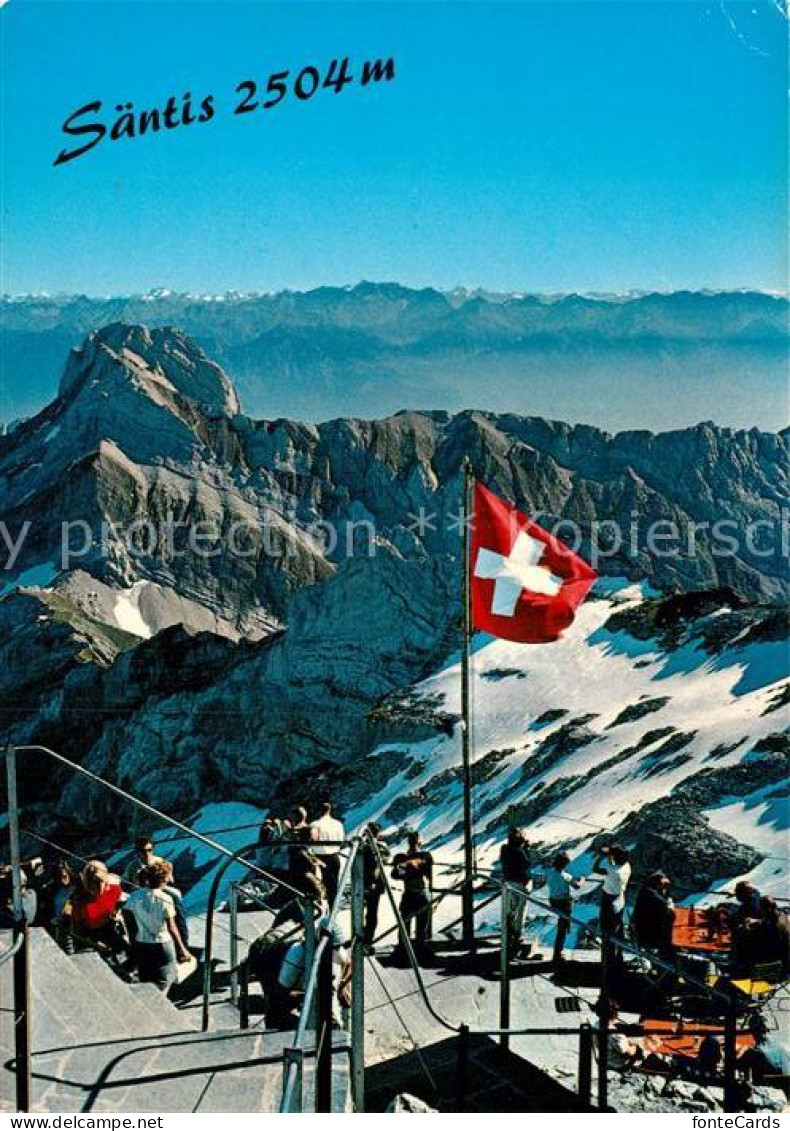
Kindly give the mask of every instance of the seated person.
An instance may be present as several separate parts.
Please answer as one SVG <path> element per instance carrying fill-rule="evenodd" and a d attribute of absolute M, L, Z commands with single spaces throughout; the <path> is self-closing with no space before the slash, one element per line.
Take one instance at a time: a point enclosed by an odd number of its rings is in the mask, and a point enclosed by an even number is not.
<path fill-rule="evenodd" d="M 709 940 L 729 932 L 734 938 L 737 931 L 759 918 L 761 893 L 748 881 L 740 881 L 735 888 L 735 899 L 708 908 L 706 912 L 708 923 L 708 934 Z"/>
<path fill-rule="evenodd" d="M 338 1027 L 343 1027 L 343 1018 L 341 1008 L 342 991 L 347 984 L 350 965 L 350 958 L 342 931 L 336 922 L 331 929 L 331 943 L 333 950 L 333 984 L 335 992 L 333 996 L 332 1017 L 333 1024 Z M 304 938 L 291 944 L 284 956 L 278 979 L 280 988 L 288 994 L 292 1002 L 292 1013 L 298 994 L 300 1001 L 305 989 L 305 947 Z M 328 929 L 328 917 L 324 916 L 316 923 L 319 939 L 322 931 Z"/>
<path fill-rule="evenodd" d="M 718 1075 L 723 1058 L 722 1046 L 719 1039 L 714 1033 L 708 1033 L 701 1041 L 697 1054 L 697 1068 L 704 1079 L 712 1080 Z"/>
<path fill-rule="evenodd" d="M 289 944 L 287 936 L 291 933 L 285 928 L 272 928 L 254 940 L 250 947 L 247 959 L 249 979 L 259 981 L 264 1004 L 263 1010 L 268 1028 L 280 1028 L 287 1020 L 293 1004 L 285 995 L 279 981 L 280 972 Z"/>
<path fill-rule="evenodd" d="M 116 957 L 127 952 L 128 948 L 122 930 L 119 915 L 119 909 L 123 895 L 120 877 L 110 873 L 105 863 L 99 860 L 90 860 L 79 875 L 80 882 L 70 902 L 64 910 L 64 915 L 70 910 L 72 934 L 79 940 L 108 951 Z"/>
<path fill-rule="evenodd" d="M 162 858 L 154 854 L 154 846 L 152 837 L 147 835 L 136 836 L 134 844 L 134 854 L 124 871 L 123 878 L 124 885 L 130 890 L 142 886 L 140 875 L 143 869 L 154 863 L 159 862 Z"/>
<path fill-rule="evenodd" d="M 738 1059 L 738 1066 L 749 1071 L 754 1082 L 759 1085 L 765 1083 L 781 1087 L 790 1098 L 790 1039 L 787 1034 L 779 1031 L 771 1032 L 762 1015 L 754 1014 L 749 1020 L 748 1026 L 755 1040 L 755 1045 L 744 1052 Z"/>
<path fill-rule="evenodd" d="M 45 927 L 64 949 L 69 950 L 71 941 L 68 912 L 75 882 L 68 861 L 59 858 L 50 866 L 39 893 L 39 915 Z"/>
<path fill-rule="evenodd" d="M 621 1030 L 619 1022 L 619 1009 L 617 1003 L 610 998 L 608 1004 L 609 1029 L 607 1046 L 608 1050 L 608 1068 L 613 1071 L 625 1071 L 634 1067 L 644 1060 L 644 1049 L 639 1041 L 629 1036 Z M 595 1027 L 600 1028 L 603 1015 L 603 1003 L 599 1000 L 595 1008 L 598 1019 Z"/>
<path fill-rule="evenodd" d="M 173 864 L 169 861 L 163 861 L 167 869 L 168 877 L 163 890 L 169 895 L 174 904 L 176 925 L 185 948 L 189 948 L 189 930 L 186 912 L 184 907 L 182 891 L 175 885 Z"/>
<path fill-rule="evenodd" d="M 760 901 L 760 919 L 756 929 L 757 938 L 756 947 L 759 963 L 778 964 L 780 978 L 783 980 L 790 977 L 790 917 L 778 907 L 776 900 L 770 896 L 763 896 Z"/>
<path fill-rule="evenodd" d="M 34 860 L 25 861 L 20 869 L 22 910 L 27 923 L 32 925 L 36 920 L 38 913 L 38 896 L 33 882 L 41 866 L 40 857 Z M 11 866 L 3 866 L 0 870 L 0 928 L 10 928 L 14 926 L 13 879 Z"/>

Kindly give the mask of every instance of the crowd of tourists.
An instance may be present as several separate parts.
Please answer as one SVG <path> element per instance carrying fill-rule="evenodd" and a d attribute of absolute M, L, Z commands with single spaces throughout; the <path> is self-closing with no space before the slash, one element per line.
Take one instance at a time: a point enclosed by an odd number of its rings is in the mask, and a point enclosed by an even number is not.
<path fill-rule="evenodd" d="M 344 1025 L 351 1002 L 352 951 L 337 913 L 346 895 L 341 889 L 347 831 L 326 798 L 311 815 L 305 806 L 296 806 L 286 817 L 266 816 L 241 892 L 274 912 L 271 928 L 251 945 L 247 965 L 249 974 L 261 983 L 268 1026 L 281 1027 L 294 1023 L 302 1006 L 311 943 L 306 934 L 308 923 L 313 940 L 325 933 L 332 950 L 333 1024 Z M 124 977 L 152 983 L 165 993 L 198 965 L 190 952 L 188 922 L 171 863 L 154 853 L 154 841 L 147 834 L 136 838 L 133 852 L 121 874 L 114 874 L 103 860 L 89 859 L 75 870 L 66 858 L 25 861 L 21 894 L 27 921 L 47 927 L 67 951 L 87 946 L 100 950 Z M 576 874 L 565 851 L 539 863 L 525 831 L 511 827 L 499 853 L 500 876 L 505 885 L 507 949 L 514 961 L 540 958 L 526 938 L 527 918 L 551 916 L 555 924 L 551 966 L 561 972 L 571 931 L 598 931 L 615 980 L 631 945 L 655 957 L 657 969 L 673 970 L 678 960 L 677 917 L 671 878 L 661 871 L 649 875 L 631 899 L 632 863 L 628 849 L 616 843 L 602 844 L 594 851 L 588 874 Z M 433 962 L 432 922 L 434 907 L 444 893 L 435 891 L 435 861 L 416 830 L 407 830 L 401 850 L 392 854 L 378 823 L 370 822 L 360 844 L 364 888 L 363 945 L 367 954 L 375 953 L 381 900 L 391 879 L 401 891 L 396 906 L 414 958 L 425 966 Z M 782 980 L 790 979 L 790 920 L 774 899 L 743 880 L 735 886 L 734 898 L 698 910 L 696 926 L 706 941 L 727 951 L 727 977 L 736 977 L 770 965 Z M 657 1056 L 621 1030 L 614 996 L 607 1001 L 611 1067 L 626 1067 Z M 766 1032 L 756 1032 L 751 1056 L 755 1077 L 766 1064 L 776 1070 L 777 1058 Z M 597 921 L 576 916 L 573 902 L 599 884 Z M 11 883 L 9 871 L 0 869 L 0 927 L 11 923 Z M 699 1072 L 718 1070 L 719 1045 L 706 1040 L 699 1049 Z M 392 960 L 406 959 L 404 939 L 398 933 Z"/>
<path fill-rule="evenodd" d="M 119 973 L 130 979 L 152 983 L 165 993 L 184 973 L 184 968 L 195 969 L 196 963 L 189 949 L 188 926 L 180 891 L 175 884 L 172 863 L 155 854 L 151 836 L 137 836 L 131 858 L 121 876 L 112 872 L 104 861 L 91 858 L 75 869 L 64 856 L 48 861 L 38 857 L 23 862 L 21 899 L 27 923 L 46 927 L 68 954 L 82 948 L 92 948 L 105 955 Z M 12 926 L 12 876 L 8 868 L 0 878 L 0 926 Z"/>
<path fill-rule="evenodd" d="M 675 962 L 678 948 L 674 940 L 677 909 L 672 894 L 672 880 L 664 872 L 656 871 L 645 879 L 636 895 L 626 929 L 626 909 L 633 868 L 628 850 L 619 844 L 601 845 L 595 853 L 590 876 L 573 876 L 569 870 L 570 856 L 558 852 L 547 869 L 535 870 L 526 832 L 513 827 L 500 851 L 501 874 L 508 885 L 508 935 L 513 952 L 529 958 L 531 946 L 522 942 L 526 906 L 540 870 L 545 881 L 546 899 L 538 897 L 538 904 L 547 901 L 557 920 L 552 959 L 555 966 L 561 965 L 566 942 L 573 919 L 573 898 L 593 880 L 600 882 L 598 923 L 601 937 L 608 943 L 610 960 L 616 967 L 623 963 L 629 941 L 672 966 Z M 704 939 L 712 943 L 726 940 L 730 975 L 746 975 L 763 966 L 775 966 L 778 979 L 790 978 L 790 918 L 771 895 L 763 895 L 751 882 L 744 880 L 735 884 L 734 897 L 692 913 L 702 926 Z"/>

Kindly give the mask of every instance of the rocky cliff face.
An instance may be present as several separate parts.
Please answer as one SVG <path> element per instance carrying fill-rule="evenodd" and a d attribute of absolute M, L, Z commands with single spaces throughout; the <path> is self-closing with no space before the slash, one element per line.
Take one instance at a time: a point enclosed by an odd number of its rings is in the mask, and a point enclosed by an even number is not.
<path fill-rule="evenodd" d="M 582 552 L 590 556 L 595 523 L 605 523 L 598 539 L 601 572 L 646 580 L 661 589 L 685 589 L 727 584 L 758 600 L 772 600 L 788 591 L 779 535 L 787 489 L 787 433 L 734 432 L 707 424 L 675 433 L 607 433 L 585 426 L 490 413 L 402 413 L 381 421 L 337 420 L 314 426 L 283 420 L 258 422 L 239 414 L 236 396 L 226 376 L 180 333 L 114 325 L 90 336 L 69 361 L 56 402 L 0 442 L 0 508 L 12 535 L 32 524 L 13 573 L 47 564 L 55 574 L 64 561 L 119 590 L 146 582 L 173 593 L 180 603 L 170 621 L 247 636 L 261 636 L 281 622 L 291 595 L 303 586 L 327 579 L 345 557 L 368 556 L 372 540 L 409 559 L 458 557 L 460 467 L 467 456 L 477 477 L 552 528 L 561 518 L 578 526 Z M 151 611 L 150 631 L 168 624 L 166 611 Z M 751 543 L 744 534 L 748 520 L 763 527 Z M 617 523 L 622 544 L 618 550 L 605 527 Z M 208 611 L 210 622 L 198 613 L 187 614 L 190 603 Z M 657 532 L 657 553 L 647 541 L 650 526 Z M 676 531 L 670 550 L 660 531 Z"/>
<path fill-rule="evenodd" d="M 58 397 L 46 410 L 0 440 L 0 513 L 12 538 L 31 523 L 7 586 L 23 588 L 0 601 L 5 672 L 0 691 L 7 740 L 49 743 L 173 813 L 185 815 L 208 799 L 233 797 L 256 802 L 292 797 L 296 783 L 357 772 L 362 784 L 382 786 L 382 761 L 368 756 L 385 734 L 431 735 L 434 724 L 452 731 L 453 710 L 402 711 L 398 722 L 398 697 L 450 655 L 458 642 L 459 499 L 462 461 L 468 457 L 478 478 L 550 527 L 559 518 L 578 524 L 582 553 L 592 553 L 596 522 L 615 520 L 639 537 L 599 561 L 599 570 L 674 591 L 729 585 L 728 603 L 776 602 L 789 588 L 778 538 L 770 547 L 738 538 L 733 553 L 719 556 L 712 524 L 725 518 L 738 533 L 749 519 L 778 525 L 787 486 L 787 435 L 702 426 L 676 433 L 610 433 L 533 418 L 475 412 L 402 413 L 378 422 L 344 418 L 313 426 L 288 420 L 256 421 L 242 415 L 228 378 L 183 333 L 114 324 L 88 338 L 69 360 Z M 649 524 L 661 520 L 684 532 L 698 523 L 697 554 L 655 555 L 643 539 Z M 106 800 L 75 781 L 61 793 L 57 820 L 106 821 Z M 70 569 L 61 570 L 62 523 L 69 523 Z M 229 547 L 235 527 L 243 530 L 239 553 Z M 480 769 L 484 781 L 498 763 L 495 758 Z M 206 541 L 178 538 L 198 528 Z M 545 751 L 546 758 L 565 756 L 564 747 Z"/>

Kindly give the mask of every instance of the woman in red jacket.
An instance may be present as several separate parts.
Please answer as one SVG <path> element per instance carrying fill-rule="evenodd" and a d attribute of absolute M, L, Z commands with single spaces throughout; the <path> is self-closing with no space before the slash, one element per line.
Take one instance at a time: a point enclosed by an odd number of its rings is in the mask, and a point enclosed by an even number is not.
<path fill-rule="evenodd" d="M 72 932 L 78 940 L 97 946 L 101 949 L 107 948 L 114 956 L 128 951 L 119 917 L 119 906 L 123 895 L 120 877 L 111 873 L 102 861 L 90 860 L 80 874 L 81 885 L 71 900 Z"/>

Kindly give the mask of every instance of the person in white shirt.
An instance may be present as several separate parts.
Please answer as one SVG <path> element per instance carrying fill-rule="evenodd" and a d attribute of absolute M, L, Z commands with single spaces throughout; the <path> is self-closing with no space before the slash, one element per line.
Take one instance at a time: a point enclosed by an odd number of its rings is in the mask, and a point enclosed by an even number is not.
<path fill-rule="evenodd" d="M 617 939 L 624 937 L 624 916 L 626 892 L 631 875 L 631 866 L 628 852 L 622 845 L 601 846 L 592 871 L 603 875 L 600 906 L 600 928 L 606 944 L 607 936 Z M 623 960 L 622 948 L 610 944 L 609 955 L 613 962 L 621 964 Z"/>
<path fill-rule="evenodd" d="M 125 905 L 125 912 L 134 916 L 136 935 L 133 948 L 140 982 L 152 982 L 164 993 L 177 980 L 177 963 L 191 962 L 191 956 L 184 943 L 177 925 L 174 900 L 164 889 L 169 884 L 172 874 L 169 864 L 163 859 L 143 869 L 138 878 L 146 885 L 132 892 Z"/>
<path fill-rule="evenodd" d="M 336 899 L 340 869 L 339 847 L 337 843 L 345 841 L 345 831 L 342 822 L 333 816 L 331 802 L 327 799 L 320 804 L 320 817 L 311 823 L 311 848 L 314 855 L 320 858 L 323 865 L 323 881 L 326 889 L 329 908 L 333 907 Z"/>
<path fill-rule="evenodd" d="M 585 881 L 585 877 L 575 878 L 566 869 L 571 860 L 567 853 L 561 852 L 556 855 L 546 875 L 546 881 L 550 905 L 557 914 L 557 928 L 553 952 L 553 963 L 555 967 L 561 964 L 564 946 L 570 927 L 570 917 L 572 909 L 572 891 L 579 888 Z"/>

